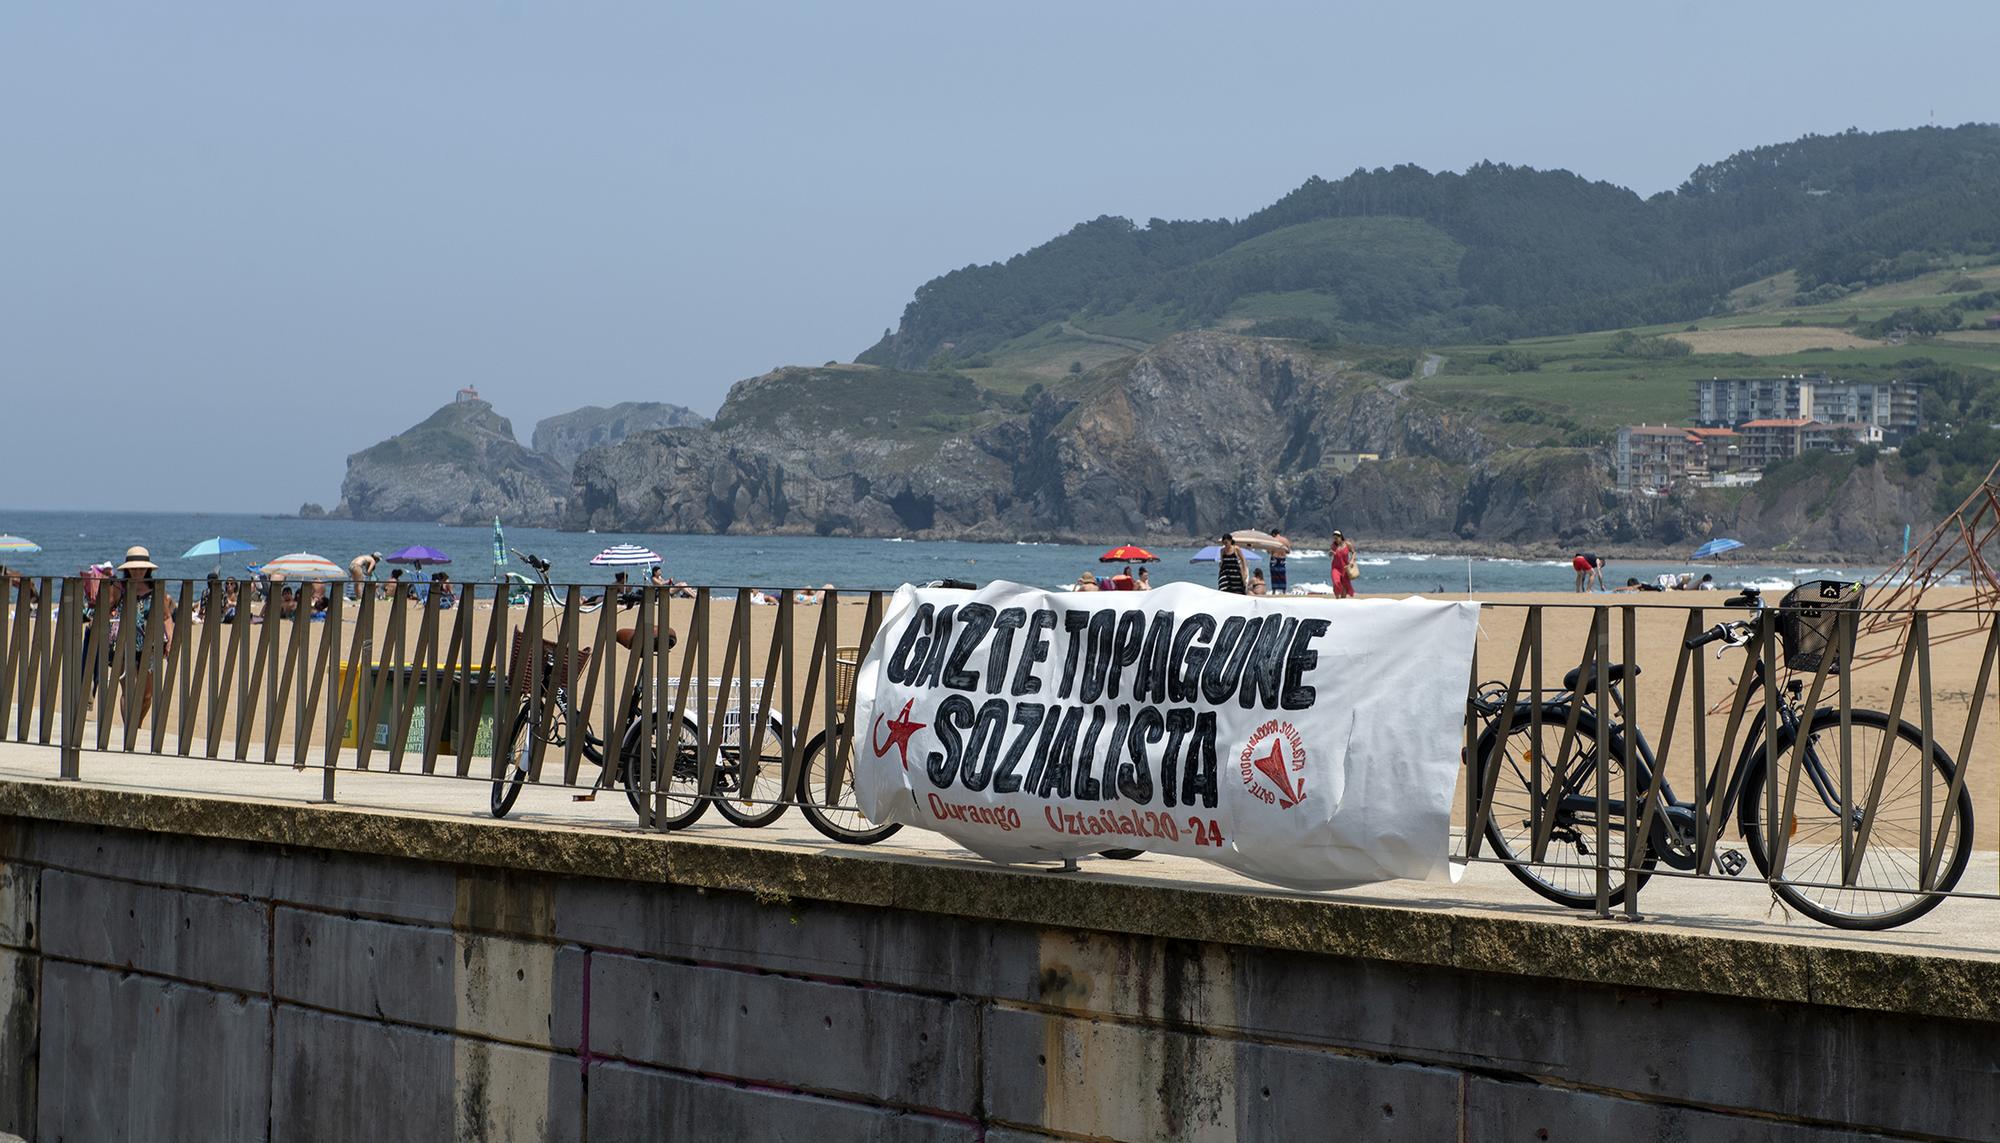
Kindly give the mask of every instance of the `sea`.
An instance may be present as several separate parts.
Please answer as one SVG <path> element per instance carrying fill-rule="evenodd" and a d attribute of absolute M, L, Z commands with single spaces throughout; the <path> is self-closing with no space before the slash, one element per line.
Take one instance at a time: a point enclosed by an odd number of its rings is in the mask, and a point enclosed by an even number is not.
<path fill-rule="evenodd" d="M 723 588 L 816 586 L 830 583 L 846 589 L 873 589 L 950 579 L 980 584 L 1001 580 L 1052 588 L 1073 584 L 1080 573 L 1114 575 L 1120 568 L 1097 562 L 1104 548 L 1066 544 L 724 535 L 665 535 L 634 532 L 577 533 L 545 529 L 503 527 L 505 546 L 550 560 L 555 583 L 608 584 L 614 569 L 591 565 L 591 559 L 612 544 L 635 543 L 659 553 L 668 577 Z M 494 581 L 494 528 L 215 513 L 139 513 L 0 510 L 0 533 L 19 535 L 43 546 L 40 554 L 0 555 L 0 563 L 34 575 L 68 576 L 95 562 L 119 562 L 129 545 L 146 545 L 165 578 L 200 578 L 219 565 L 224 575 L 245 575 L 263 560 L 302 551 L 320 555 L 343 567 L 356 554 L 423 544 L 453 557 L 448 569 L 457 581 Z M 1359 589 L 1368 593 L 1499 593 L 1571 590 L 1574 576 L 1568 560 L 1439 555 L 1372 548 L 1358 543 Z M 1816 578 L 1871 578 L 1880 568 L 1808 566 L 1796 563 L 1608 561 L 1605 582 L 1618 586 L 1632 576 L 1650 584 L 1660 575 L 1711 572 L 1724 589 L 1753 584 L 1771 592 Z M 1160 559 L 1149 572 L 1155 585 L 1181 581 L 1214 584 L 1215 564 L 1190 562 L 1199 544 L 1150 547 Z M 1293 590 L 1327 590 L 1330 563 L 1324 547 L 1301 547 L 1289 557 L 1288 578 Z M 219 536 L 254 544 L 256 550 L 223 557 L 182 558 L 195 543 Z"/>

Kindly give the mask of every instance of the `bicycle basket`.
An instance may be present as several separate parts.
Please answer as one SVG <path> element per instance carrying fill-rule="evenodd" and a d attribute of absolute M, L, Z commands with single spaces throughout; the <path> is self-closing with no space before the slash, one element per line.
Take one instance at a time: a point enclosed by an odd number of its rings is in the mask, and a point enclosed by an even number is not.
<path fill-rule="evenodd" d="M 836 711 L 846 711 L 850 705 L 861 653 L 860 647 L 840 647 L 836 649 L 834 683 L 835 696 L 834 701 Z"/>
<path fill-rule="evenodd" d="M 1859 610 L 1862 599 L 1862 584 L 1849 581 L 1819 580 L 1803 583 L 1786 594 L 1779 603 L 1776 626 L 1786 667 L 1798 671 L 1818 671 L 1824 658 L 1832 655 L 1835 659 L 1827 668 L 1829 673 L 1839 673 L 1841 666 L 1837 658 L 1838 625 L 1840 613 Z"/>
<path fill-rule="evenodd" d="M 593 648 L 581 647 L 566 655 L 557 641 L 543 638 L 541 642 L 545 661 L 552 660 L 556 665 L 555 669 L 544 676 L 544 687 L 551 690 L 557 686 L 568 687 L 573 685 L 591 656 Z M 531 663 L 523 651 L 526 640 L 525 630 L 514 629 L 509 659 L 511 666 L 510 687 L 513 694 L 525 695 L 530 685 Z"/>

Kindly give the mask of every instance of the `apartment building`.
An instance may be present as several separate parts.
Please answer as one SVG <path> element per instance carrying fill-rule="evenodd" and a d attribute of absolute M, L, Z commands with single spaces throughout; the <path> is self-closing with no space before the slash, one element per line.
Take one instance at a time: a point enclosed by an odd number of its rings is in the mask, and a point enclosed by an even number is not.
<path fill-rule="evenodd" d="M 1833 379 L 1824 374 L 1806 374 L 1771 378 L 1715 378 L 1698 381 L 1696 424 L 1719 427 L 1741 426 L 1753 421 L 1803 420 L 1839 424 L 1871 424 L 1881 426 L 1884 440 L 1894 444 L 1920 428 L 1920 387 L 1912 383 L 1898 380 L 1876 382 Z"/>
<path fill-rule="evenodd" d="M 1729 429 L 1639 425 L 1620 428 L 1616 448 L 1619 489 L 1658 492 L 1688 481 L 1703 481 L 1739 467 L 1739 433 Z"/>

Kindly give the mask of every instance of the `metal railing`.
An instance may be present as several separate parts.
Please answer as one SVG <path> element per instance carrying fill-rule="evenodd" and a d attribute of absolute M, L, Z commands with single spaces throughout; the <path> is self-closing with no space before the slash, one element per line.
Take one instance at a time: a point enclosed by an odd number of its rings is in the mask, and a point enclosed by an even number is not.
<path fill-rule="evenodd" d="M 556 719 L 617 745 L 638 725 L 651 742 L 661 726 L 690 728 L 704 799 L 775 803 L 799 800 L 802 751 L 816 737 L 828 746 L 827 785 L 843 783 L 851 756 L 851 670 L 843 675 L 837 657 L 867 644 L 882 619 L 885 592 L 774 592 L 770 606 L 752 604 L 750 589 L 633 587 L 623 606 L 614 589 L 568 585 L 525 591 L 515 585 L 455 584 L 449 606 L 443 592 L 384 598 L 376 582 L 349 600 L 345 581 L 328 582 L 318 604 L 311 584 L 282 583 L 260 600 L 246 583 L 235 599 L 203 581 L 149 581 L 161 595 L 142 624 L 126 600 L 87 607 L 84 580 L 30 579 L 38 603 L 8 598 L 0 619 L 0 739 L 59 747 L 59 777 L 77 779 L 84 748 L 320 769 L 323 799 L 333 801 L 342 769 L 499 782 L 508 777 L 511 723 L 524 714 L 539 728 Z M 582 768 L 592 742 L 583 734 L 534 733 L 528 782 L 609 787 L 624 759 L 611 757 L 593 777 Z M 726 754 L 740 775 L 734 789 L 719 791 L 715 773 Z M 298 588 L 300 602 L 284 603 L 286 587 Z"/>
<path fill-rule="evenodd" d="M 733 807 L 732 819 L 761 825 L 757 807 L 851 808 L 852 662 L 883 621 L 884 591 L 773 592 L 763 607 L 748 588 L 632 588 L 628 607 L 607 588 L 455 584 L 456 598 L 346 598 L 344 583 L 327 584 L 324 609 L 244 593 L 231 618 L 203 581 L 156 581 L 163 600 L 144 625 L 126 619 L 130 603 L 83 608 L 84 581 L 40 579 L 38 605 L 11 598 L 0 611 L 0 738 L 60 747 L 59 776 L 79 778 L 84 748 L 319 769 L 323 799 L 334 800 L 342 770 L 473 780 L 506 783 L 601 789 L 624 783 L 642 824 L 667 829 L 695 802 Z M 1673 602 L 1485 605 L 1465 716 L 1458 860 L 1501 864 L 1545 896 L 1604 915 L 1637 916 L 1650 877 L 1743 878 L 1749 863 L 1782 901 L 1826 921 L 1883 927 L 1942 895 L 1995 897 L 1959 883 L 1969 851 L 1993 849 L 1993 820 L 1971 812 L 1974 791 L 1990 807 L 1993 782 L 1977 751 L 2000 648 L 1994 611 L 1832 609 L 1816 629 L 1826 651 L 1802 670 L 1777 609 L 1753 613 Z M 1742 624 L 1722 663 L 1688 643 L 1720 619 Z M 1482 681 L 1479 659 L 1503 664 L 1498 679 Z"/>

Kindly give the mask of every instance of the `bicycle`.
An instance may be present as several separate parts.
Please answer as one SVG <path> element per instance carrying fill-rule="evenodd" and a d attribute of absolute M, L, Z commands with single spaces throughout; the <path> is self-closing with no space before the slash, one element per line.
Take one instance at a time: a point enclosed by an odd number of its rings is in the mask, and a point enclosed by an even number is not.
<path fill-rule="evenodd" d="M 1836 706 L 1802 710 L 1803 673 L 1841 669 L 1831 636 L 1839 611 L 1859 609 L 1859 584 L 1813 580 L 1781 599 L 1774 627 L 1790 676 L 1777 689 L 1776 702 L 1757 712 L 1719 802 L 1715 798 L 1720 771 L 1710 774 L 1700 795 L 1723 823 L 1733 816 L 1752 861 L 1778 898 L 1812 919 L 1843 929 L 1887 930 L 1935 909 L 1967 867 L 1974 836 L 1971 792 L 1962 784 L 1934 845 L 1950 849 L 1934 862 L 1940 875 L 1925 887 L 1922 860 L 1942 796 L 1925 775 L 1922 731 L 1877 710 L 1849 709 L 1850 749 L 1861 805 L 1850 804 L 1837 782 L 1841 712 Z M 1613 707 L 1607 719 L 1587 698 L 1598 686 L 1596 671 L 1570 670 L 1549 698 L 1518 700 L 1506 718 L 1507 686 L 1485 683 L 1470 702 L 1486 726 L 1476 742 L 1471 778 L 1484 784 L 1487 766 L 1497 766 L 1484 834 L 1509 871 L 1537 894 L 1568 907 L 1595 908 L 1598 861 L 1609 864 L 1609 904 L 1619 904 L 1661 864 L 1687 872 L 1699 863 L 1696 803 L 1675 797 L 1641 729 L 1627 726 L 1618 682 L 1640 674 L 1637 664 L 1611 663 L 1605 671 Z M 1774 715 L 1780 823 L 1785 820 L 1784 766 L 1805 734 L 1782 871 L 1773 875 L 1775 832 L 1767 792 L 1767 750 Z M 1731 619 L 1685 641 L 1690 652 L 1717 641 L 1745 651 L 1751 691 L 1767 691 L 1758 624 Z M 1636 862 L 1627 860 L 1626 767 L 1629 746 L 1634 809 L 1642 821 L 1656 779 L 1659 800 Z M 1957 769 L 1952 757 L 1933 741 L 1928 766 L 1947 792 Z M 1843 877 L 1843 820 L 1847 846 L 1865 835 L 1864 868 Z M 1717 865 L 1732 878 L 1744 870 L 1744 857 L 1731 849 L 1716 856 Z M 1762 610 L 1761 592 L 1748 587 L 1724 606 Z M 1608 793 L 1600 815 L 1597 783 L 1601 764 Z M 1594 855 L 1600 825 L 1605 826 L 1605 854 Z M 1544 831 L 1541 859 L 1534 858 L 1537 826 Z M 1832 764 L 1820 740 L 1833 734 Z M 1867 799 L 1879 790 L 1872 814 Z"/>
<path fill-rule="evenodd" d="M 620 741 L 612 781 L 623 787 L 634 812 L 645 822 L 649 797 L 656 791 L 664 795 L 665 807 L 661 823 L 667 829 L 685 828 L 701 818 L 711 800 L 734 825 L 756 827 L 768 824 L 783 812 L 786 803 L 773 797 L 741 807 L 729 796 L 740 787 L 742 746 L 719 745 L 711 796 L 700 795 L 701 727 L 689 716 L 681 717 L 670 769 L 659 766 L 662 725 L 672 721 L 671 714 L 649 718 L 649 680 L 640 676 L 627 699 L 622 719 L 627 728 Z M 539 703 L 525 697 L 509 725 L 503 774 L 492 783 L 490 810 L 497 819 L 508 815 L 530 776 L 538 738 L 544 752 L 566 750 L 573 712 L 568 688 L 590 654 L 583 648 L 568 662 L 559 661 L 557 646 L 543 639 L 542 660 L 543 693 Z M 601 768 L 606 764 L 606 741 L 593 731 L 586 711 L 577 728 L 582 737 L 578 755 Z M 537 573 L 543 590 L 553 594 L 548 578 L 551 564 L 532 555 L 514 553 Z M 517 632 L 513 659 L 525 685 L 525 632 Z M 630 651 L 637 632 L 628 627 L 615 632 L 616 643 Z M 614 599 L 621 609 L 638 602 L 638 592 L 624 592 Z M 772 714 L 769 730 L 782 741 L 783 722 Z M 609 591 L 587 609 L 591 611 L 614 601 Z M 669 648 L 678 641 L 670 629 L 664 633 Z"/>
<path fill-rule="evenodd" d="M 828 774 L 835 740 L 848 737 L 848 724 L 843 717 L 830 731 L 822 731 L 806 743 L 793 798 L 814 828 L 831 840 L 860 845 L 877 843 L 902 829 L 899 823 L 870 824 L 862 813 L 853 787 L 857 759 L 851 750 L 838 789 L 829 789 Z M 859 647 L 840 647 L 835 654 L 834 711 L 851 711 L 851 697 L 861 655 Z"/>

